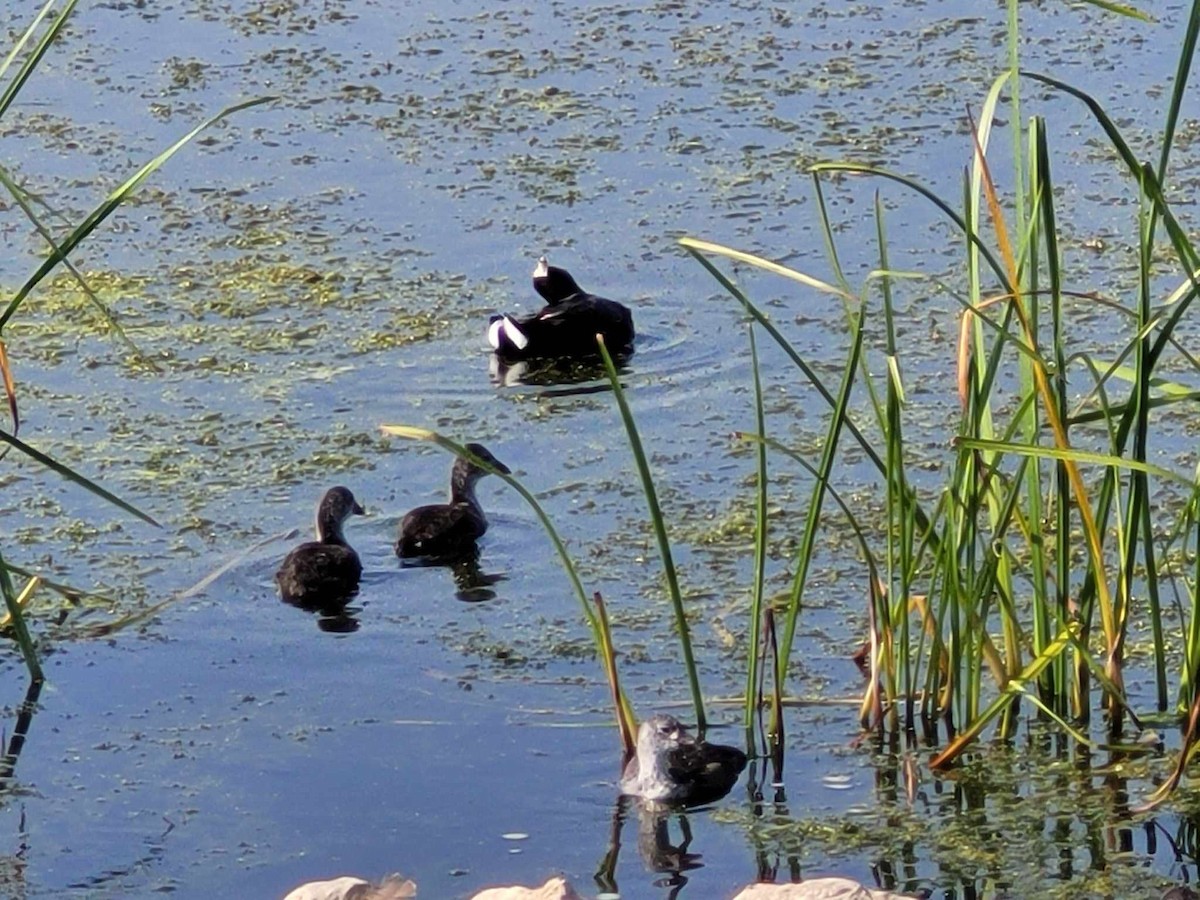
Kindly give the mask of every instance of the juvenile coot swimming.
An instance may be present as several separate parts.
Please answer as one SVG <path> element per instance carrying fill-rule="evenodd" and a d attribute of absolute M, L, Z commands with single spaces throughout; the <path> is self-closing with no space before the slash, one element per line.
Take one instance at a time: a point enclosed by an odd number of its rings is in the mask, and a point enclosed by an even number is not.
<path fill-rule="evenodd" d="M 400 525 L 396 552 L 402 558 L 451 559 L 472 551 L 478 539 L 486 532 L 488 524 L 482 508 L 475 495 L 475 483 L 490 472 L 467 459 L 457 458 L 451 470 L 449 502 L 445 504 L 425 505 L 412 510 L 405 515 Z M 498 471 L 508 474 L 510 470 L 479 443 L 468 443 L 465 448 Z"/>
<path fill-rule="evenodd" d="M 583 291 L 565 269 L 550 266 L 545 256 L 539 259 L 533 275 L 534 288 L 547 304 L 540 312 L 520 319 L 507 315 L 493 316 L 489 323 L 488 336 L 490 345 L 501 360 L 508 361 L 536 358 L 577 358 L 598 356 L 595 334 L 603 334 L 607 350 L 614 356 L 626 355 L 632 350 L 635 334 L 631 311 L 621 304 Z"/>
<path fill-rule="evenodd" d="M 644 721 L 639 728 L 635 756 L 628 761 L 620 782 L 621 793 L 657 802 L 684 805 L 698 805 L 718 799 L 730 791 L 747 762 L 747 756 L 738 748 L 696 740 L 678 720 L 667 714 L 657 714 Z"/>
<path fill-rule="evenodd" d="M 302 543 L 287 555 L 275 576 L 283 599 L 292 604 L 306 608 L 332 607 L 346 600 L 357 590 L 363 568 L 357 554 L 347 543 L 342 530 L 344 521 L 351 515 L 365 513 L 348 488 L 337 486 L 326 491 L 317 507 L 315 524 L 317 541 Z"/>

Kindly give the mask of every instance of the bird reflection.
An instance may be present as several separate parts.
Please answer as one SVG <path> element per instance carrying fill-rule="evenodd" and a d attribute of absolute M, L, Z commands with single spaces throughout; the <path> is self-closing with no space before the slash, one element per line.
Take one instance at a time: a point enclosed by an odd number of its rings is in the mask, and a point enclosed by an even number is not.
<path fill-rule="evenodd" d="M 602 363 L 597 360 L 540 359 L 506 362 L 493 353 L 489 361 L 490 382 L 499 387 L 529 386 L 540 387 L 564 386 L 559 389 L 546 392 L 552 396 L 564 396 L 606 392 L 610 390 L 605 369 Z M 614 358 L 614 362 L 620 373 L 627 356 Z"/>
<path fill-rule="evenodd" d="M 451 561 L 450 565 L 457 591 L 455 596 L 458 600 L 466 602 L 478 602 L 494 599 L 497 593 L 490 587 L 504 579 L 504 574 L 485 574 L 480 567 L 480 551 L 476 548 Z"/>
<path fill-rule="evenodd" d="M 402 560 L 402 567 L 437 567 L 450 569 L 457 590 L 454 596 L 460 601 L 472 603 L 487 601 L 496 598 L 496 591 L 491 587 L 506 578 L 502 573 L 491 574 L 483 572 L 480 565 L 481 551 L 477 546 L 473 546 L 457 556 L 432 559 Z"/>
<path fill-rule="evenodd" d="M 653 804 L 639 803 L 638 818 L 638 854 L 649 871 L 668 876 L 656 882 L 658 886 L 674 888 L 667 896 L 675 897 L 688 880 L 683 872 L 703 867 L 701 854 L 689 851 L 692 840 L 691 828 L 687 815 L 681 812 L 671 813 Z M 680 843 L 673 844 L 670 831 L 670 821 L 673 817 L 677 819 L 681 837 Z"/>
<path fill-rule="evenodd" d="M 360 623 L 357 616 L 361 611 L 361 607 L 348 605 L 347 599 L 311 602 L 289 599 L 285 597 L 282 602 L 306 613 L 315 614 L 317 629 L 329 633 L 353 633 L 359 629 Z"/>
<path fill-rule="evenodd" d="M 677 897 L 689 880 L 685 872 L 704 867 L 701 854 L 690 851 L 692 833 L 687 814 L 658 803 L 623 795 L 618 798 L 613 815 L 608 849 L 593 879 L 603 892 L 619 893 L 615 873 L 621 845 L 620 839 L 622 828 L 631 808 L 635 811 L 637 818 L 637 846 L 639 855 L 647 871 L 664 876 L 655 880 L 654 885 L 668 889 L 666 896 L 670 900 Z M 677 820 L 681 839 L 679 843 L 674 842 L 671 835 L 671 819 Z"/>

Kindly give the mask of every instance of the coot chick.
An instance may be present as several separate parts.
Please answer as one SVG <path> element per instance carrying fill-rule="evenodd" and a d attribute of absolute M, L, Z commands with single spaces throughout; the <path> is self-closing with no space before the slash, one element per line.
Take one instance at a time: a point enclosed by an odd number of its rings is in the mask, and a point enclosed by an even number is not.
<path fill-rule="evenodd" d="M 644 721 L 639 728 L 635 756 L 628 761 L 619 784 L 622 793 L 655 802 L 679 805 L 698 805 L 719 799 L 730 791 L 747 762 L 747 756 L 737 748 L 696 740 L 677 719 L 667 714 L 657 714 Z"/>
<path fill-rule="evenodd" d="M 402 558 L 424 558 L 430 560 L 451 560 L 473 551 L 477 540 L 487 531 L 488 523 L 475 494 L 476 482 L 490 472 L 465 458 L 457 458 L 451 468 L 449 503 L 420 506 L 405 515 L 400 525 L 396 553 Z M 488 463 L 497 471 L 507 474 L 511 471 L 479 443 L 470 443 L 465 446 L 473 455 Z"/>
<path fill-rule="evenodd" d="M 357 590 L 363 568 L 357 554 L 347 543 L 342 530 L 344 521 L 351 515 L 365 513 L 348 488 L 337 486 L 326 491 L 317 507 L 315 525 L 317 541 L 302 543 L 288 554 L 275 576 L 283 600 L 306 609 L 325 609 L 343 603 Z"/>
<path fill-rule="evenodd" d="M 598 356 L 595 334 L 603 334 L 607 350 L 614 356 L 627 355 L 632 350 L 635 334 L 631 311 L 621 304 L 583 291 L 565 269 L 550 266 L 545 256 L 539 259 L 533 274 L 534 289 L 548 304 L 540 312 L 520 319 L 505 314 L 491 317 L 488 332 L 489 342 L 500 360 L 509 361 L 537 358 L 582 358 Z"/>

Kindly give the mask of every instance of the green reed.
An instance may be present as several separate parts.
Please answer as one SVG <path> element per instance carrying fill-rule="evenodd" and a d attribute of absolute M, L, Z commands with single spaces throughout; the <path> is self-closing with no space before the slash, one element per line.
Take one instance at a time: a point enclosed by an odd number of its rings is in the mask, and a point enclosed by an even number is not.
<path fill-rule="evenodd" d="M 769 609 L 764 613 L 764 598 L 768 549 L 768 477 L 766 444 L 764 440 L 756 449 L 755 529 L 754 554 L 754 567 L 750 608 L 748 619 L 747 668 L 744 704 L 744 720 L 749 746 L 753 743 L 755 712 L 761 700 L 763 675 L 760 657 L 764 649 L 760 630 L 764 623 L 764 614 L 770 616 L 770 641 L 775 653 L 772 659 L 773 686 L 777 689 L 781 686 L 781 673 L 778 668 L 778 654 L 773 615 Z M 767 434 L 761 377 L 754 326 L 748 328 L 754 391 L 754 408 L 757 433 L 765 438 Z M 778 744 L 782 722 L 776 711 L 781 708 L 777 690 L 768 738 Z"/>
<path fill-rule="evenodd" d="M 827 408 L 824 446 L 794 564 L 795 576 L 781 643 L 782 666 L 786 666 L 818 535 L 827 527 L 825 501 L 835 479 L 834 461 L 851 449 L 865 455 L 883 485 L 884 527 L 863 539 L 866 581 L 870 679 L 864 695 L 863 722 L 907 729 L 945 721 L 951 739 L 934 764 L 947 764 L 991 723 L 1012 735 L 1023 701 L 1082 740 L 1091 739 L 1073 726 L 1091 716 L 1090 685 L 1098 683 L 1114 737 L 1126 717 L 1141 724 L 1125 699 L 1124 668 L 1130 621 L 1143 616 L 1148 625 L 1157 710 L 1171 706 L 1168 631 L 1163 622 L 1162 579 L 1173 574 L 1163 567 L 1173 547 L 1192 560 L 1200 554 L 1200 477 L 1149 462 L 1160 411 L 1195 402 L 1197 392 L 1164 375 L 1163 360 L 1180 322 L 1200 291 L 1200 260 L 1162 190 L 1200 25 L 1200 1 L 1193 4 L 1165 117 L 1158 165 L 1142 163 L 1096 99 L 1052 77 L 1020 71 L 1018 3 L 1009 0 L 1009 67 L 992 83 L 971 131 L 972 160 L 957 201 L 939 197 L 916 177 L 857 163 L 828 161 L 812 168 L 831 282 L 741 251 L 688 237 L 681 242 L 778 345 Z M 1014 195 L 1001 198 L 987 160 L 997 108 L 1005 98 L 1017 112 L 1024 78 L 1083 102 L 1126 173 L 1137 202 L 1138 276 L 1103 293 L 1069 284 L 1063 268 L 1050 127 L 1043 118 L 1012 119 Z M 874 207 L 878 266 L 856 291 L 842 274 L 836 230 L 827 217 L 827 179 L 847 174 L 871 177 L 932 203 L 962 240 L 962 268 L 952 280 L 891 269 L 885 216 L 878 192 Z M 905 386 L 905 360 L 897 335 L 896 289 L 917 278 L 960 306 L 961 326 L 951 364 L 956 373 L 959 412 L 945 437 L 941 484 L 915 467 L 921 454 L 911 434 L 929 431 Z M 755 266 L 840 302 L 845 313 L 848 347 L 840 385 L 826 384 L 782 333 L 713 262 L 714 258 Z M 1200 704 L 1200 601 L 1195 581 L 1182 584 L 1191 606 L 1182 610 L 1184 659 L 1173 708 L 1178 715 Z M 1071 334 L 1075 310 L 1099 303 L 1121 315 L 1131 336 L 1113 359 L 1104 359 Z M 1168 543 L 1162 542 L 1150 497 L 1174 484 L 1190 499 Z M 1166 295 L 1157 287 L 1166 270 L 1155 238 L 1162 226 L 1179 286 Z M 867 328 L 883 347 L 880 365 L 862 349 Z M 1180 356 L 1195 373 L 1200 362 L 1184 352 Z M 1073 396 L 1081 379 L 1088 385 L 1082 400 Z"/>
<path fill-rule="evenodd" d="M 596 335 L 597 345 L 609 379 L 647 502 L 649 516 L 659 549 L 669 596 L 676 623 L 676 631 L 695 710 L 698 730 L 703 733 L 707 725 L 702 692 L 700 688 L 688 624 L 666 528 L 653 479 L 636 425 L 624 394 L 616 368 L 601 335 Z"/>

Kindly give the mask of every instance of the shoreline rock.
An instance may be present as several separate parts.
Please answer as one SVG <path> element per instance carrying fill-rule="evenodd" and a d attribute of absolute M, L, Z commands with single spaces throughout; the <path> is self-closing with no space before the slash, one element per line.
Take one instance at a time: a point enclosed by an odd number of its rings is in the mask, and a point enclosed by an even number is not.
<path fill-rule="evenodd" d="M 848 878 L 826 877 L 785 884 L 751 884 L 737 894 L 732 900 L 911 900 L 910 896 L 877 889 L 870 889 Z M 406 900 L 417 897 L 416 883 L 393 874 L 377 885 L 356 877 L 348 876 L 300 885 L 285 896 L 284 900 Z M 539 887 L 508 886 L 487 888 L 473 895 L 471 900 L 584 900 L 564 877 L 558 876 L 549 879 Z"/>

